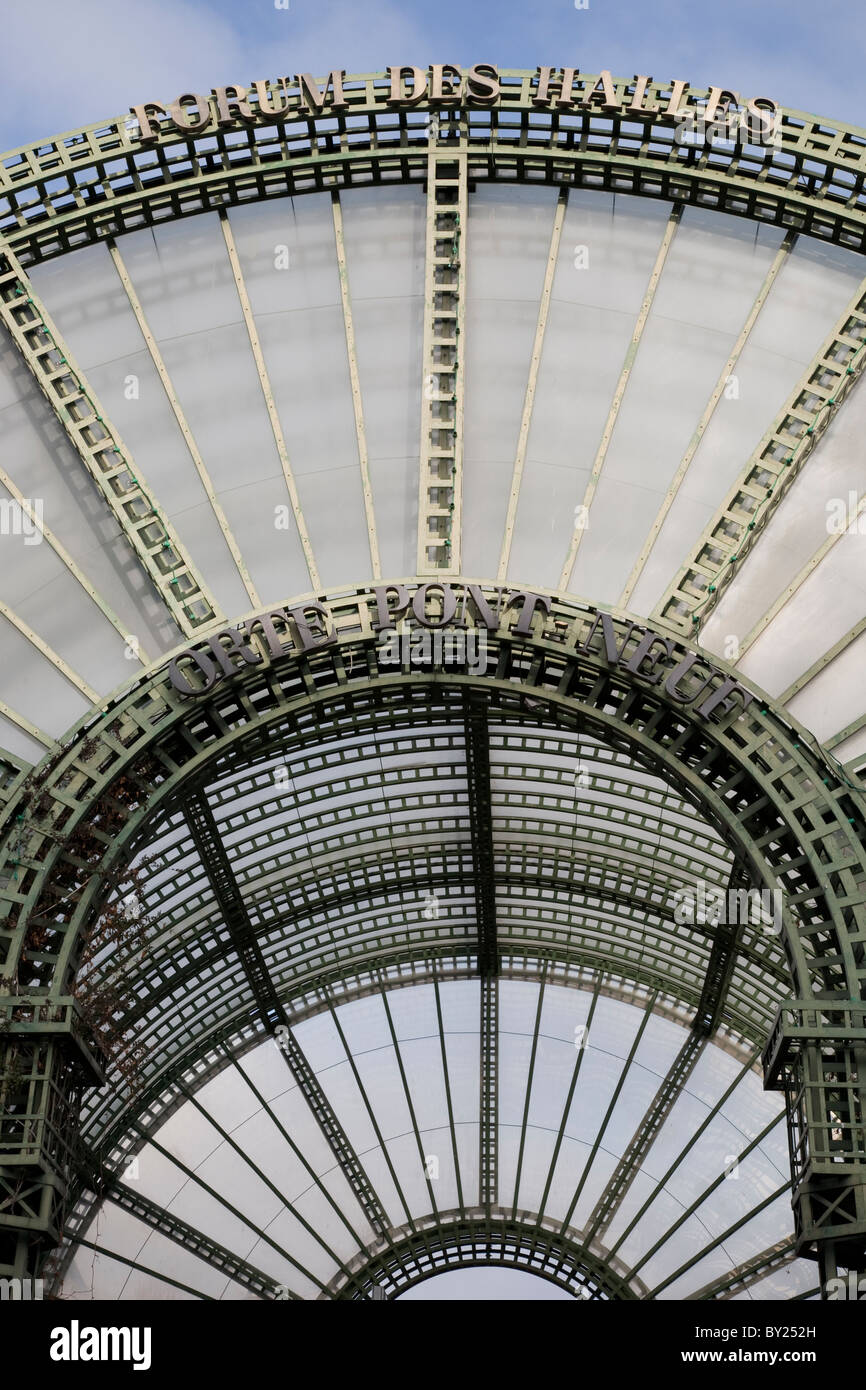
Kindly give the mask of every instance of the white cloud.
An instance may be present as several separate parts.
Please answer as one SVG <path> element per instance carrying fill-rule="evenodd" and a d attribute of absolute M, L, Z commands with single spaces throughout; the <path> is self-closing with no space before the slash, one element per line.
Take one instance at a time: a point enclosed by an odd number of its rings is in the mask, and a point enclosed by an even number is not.
<path fill-rule="evenodd" d="M 240 6 L 229 18 L 209 5 L 191 0 L 150 0 L 142 7 L 113 0 L 40 0 L 39 4 L 19 3 L 4 13 L 4 51 L 30 55 L 30 64 L 7 63 L 4 73 L 0 117 L 0 148 L 7 148 L 122 114 L 132 105 L 148 100 L 172 100 L 184 90 L 208 91 L 212 86 L 304 71 L 320 76 L 334 65 L 352 72 L 379 70 L 389 62 L 410 62 L 427 53 L 431 40 L 423 25 L 426 6 L 420 10 L 421 27 L 401 8 L 387 0 L 374 4 L 337 0 L 290 0 L 289 10 L 277 10 L 271 0 Z"/>

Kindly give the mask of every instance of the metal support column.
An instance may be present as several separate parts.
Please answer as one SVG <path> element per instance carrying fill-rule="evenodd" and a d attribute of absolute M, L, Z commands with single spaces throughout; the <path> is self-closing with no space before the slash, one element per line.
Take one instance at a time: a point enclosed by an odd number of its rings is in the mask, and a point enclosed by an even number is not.
<path fill-rule="evenodd" d="M 450 125 L 441 136 L 437 122 L 446 116 L 432 117 L 427 172 L 427 214 L 423 344 L 417 573 L 460 573 L 464 388 L 464 355 L 461 340 L 464 327 L 467 206 L 467 155 L 459 143 L 449 150 Z"/>
<path fill-rule="evenodd" d="M 480 1189 L 479 1195 L 480 1203 L 488 1215 L 498 1201 L 498 979 L 490 975 L 482 975 L 480 983 L 480 1158 L 479 1167 Z"/>

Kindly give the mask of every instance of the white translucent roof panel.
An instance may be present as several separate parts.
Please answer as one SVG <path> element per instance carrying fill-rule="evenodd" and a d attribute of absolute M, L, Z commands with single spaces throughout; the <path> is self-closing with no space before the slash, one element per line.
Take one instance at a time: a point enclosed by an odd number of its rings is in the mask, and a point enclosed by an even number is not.
<path fill-rule="evenodd" d="M 370 578 L 370 557 L 364 507 L 330 194 L 249 205 L 232 211 L 230 218 L 301 505 L 324 586 L 332 586 Z"/>
<path fill-rule="evenodd" d="M 64 1300 L 89 1301 L 94 1298 L 115 1301 L 158 1299 L 169 1301 L 188 1301 L 200 1294 L 213 1299 L 245 1300 L 253 1296 L 249 1291 L 227 1279 L 224 1273 L 189 1251 L 180 1248 L 164 1235 L 155 1231 L 126 1212 L 106 1203 L 98 1218 L 99 1236 L 106 1246 L 154 1271 L 154 1276 L 162 1275 L 188 1288 L 179 1288 L 101 1253 L 80 1248 L 64 1281 Z M 91 1229 L 87 1237 L 92 1240 L 97 1232 Z"/>
<path fill-rule="evenodd" d="M 229 549 L 159 377 L 119 275 L 106 246 L 94 246 L 34 267 L 34 283 L 76 360 L 85 371 L 104 410 L 135 459 L 137 468 L 173 524 L 219 604 L 230 614 L 246 612 L 250 605 Z M 124 259 L 138 242 L 133 238 L 121 238 L 120 249 Z M 203 453 L 205 442 L 193 434 L 197 446 Z M 150 232 L 136 235 L 151 242 Z"/>
<path fill-rule="evenodd" d="M 480 185 L 470 199 L 466 240 L 466 307 L 463 352 L 465 378 L 463 514 L 463 569 L 467 574 L 495 574 L 497 570 L 523 406 L 554 219 L 557 192 L 552 189 Z"/>
<path fill-rule="evenodd" d="M 563 225 L 538 375 L 508 574 L 510 579 L 558 587 L 561 568 L 572 537 L 575 506 L 580 504 L 670 210 L 668 205 L 615 195 L 572 190 Z M 519 394 L 522 410 L 524 385 Z"/>
<path fill-rule="evenodd" d="M 863 675 L 866 668 L 866 633 L 861 633 L 854 642 L 790 701 L 789 707 L 793 715 L 823 741 L 845 729 L 862 715 L 866 709 L 863 687 Z M 859 544 L 860 565 L 857 577 L 861 576 L 866 537 L 857 537 Z M 858 613 L 858 620 L 864 613 L 862 589 L 861 604 Z"/>
<path fill-rule="evenodd" d="M 866 607 L 866 580 L 864 576 L 866 536 L 853 527 L 843 534 L 742 657 L 740 665 L 744 673 L 776 695 L 780 693 L 861 620 Z M 791 712 L 822 739 L 839 730 L 863 710 L 863 690 L 857 671 L 862 671 L 863 640 L 857 639 L 790 701 Z"/>
<path fill-rule="evenodd" d="M 117 630 L 94 602 L 89 593 L 74 577 L 50 543 L 35 526 L 29 526 L 27 534 L 6 531 L 0 544 L 0 593 L 4 603 L 87 682 L 100 692 L 107 692 L 131 677 L 140 666 L 132 653 L 134 649 Z M 4 487 L 0 486 L 0 505 L 5 504 L 11 509 L 3 514 L 19 520 L 26 518 Z"/>
<path fill-rule="evenodd" d="M 404 576 L 415 571 L 418 494 L 418 458 L 421 395 L 425 232 L 425 203 L 422 188 L 414 186 L 345 190 L 340 196 L 356 354 L 382 571 L 383 575 Z"/>
<path fill-rule="evenodd" d="M 41 506 L 43 521 L 132 635 L 136 634 L 152 656 L 176 644 L 181 635 L 145 574 L 60 424 L 46 408 L 44 398 L 3 330 L 0 334 L 0 437 L 2 441 L 2 465 L 23 497 Z M 35 571 L 32 582 L 24 585 L 34 593 L 38 583 Z M 70 578 L 69 591 L 78 584 Z M 99 621 L 95 607 L 92 621 Z"/>
<path fill-rule="evenodd" d="M 719 650 L 726 634 L 733 633 L 745 638 L 772 602 L 779 597 L 826 542 L 850 524 L 863 489 L 861 443 L 866 425 L 866 397 L 856 389 L 829 425 L 805 467 L 778 508 L 756 548 L 706 624 L 702 640 L 712 650 Z M 756 673 L 763 668 L 768 679 L 764 682 L 773 692 L 781 691 L 850 628 L 859 616 L 851 617 L 851 606 L 844 601 L 857 593 L 834 572 L 835 555 L 820 565 L 812 584 L 810 606 L 820 605 L 821 621 L 801 628 L 796 646 L 786 651 L 776 643 L 769 659 L 752 661 L 753 653 L 749 653 L 742 669 Z M 835 543 L 835 551 L 851 545 L 851 537 Z"/>
<path fill-rule="evenodd" d="M 291 505 L 282 469 L 218 217 L 210 214 L 195 218 L 188 238 L 178 237 L 174 225 L 132 234 L 117 242 L 131 280 L 163 358 L 177 398 L 207 468 L 220 505 L 262 600 L 271 601 L 310 588 L 294 518 L 285 529 L 277 529 L 275 507 Z M 253 605 L 246 596 L 235 599 L 246 613 Z"/>
<path fill-rule="evenodd" d="M 310 587 L 290 502 L 245 328 L 239 324 L 208 331 L 204 338 L 191 336 L 161 344 L 165 361 L 188 420 L 205 455 L 216 493 L 261 598 L 267 602 Z M 278 507 L 290 508 L 288 512 L 277 513 Z M 287 518 L 288 525 L 277 525 Z"/>
<path fill-rule="evenodd" d="M 12 720 L 0 713 L 0 747 L 4 752 L 32 763 L 38 762 L 45 753 L 45 745 Z"/>
<path fill-rule="evenodd" d="M 691 208 L 684 213 L 669 250 L 619 410 L 572 579 L 572 589 L 615 605 L 686 451 L 767 272 L 775 245 L 757 242 L 749 223 Z M 826 332 L 834 320 L 829 309 L 821 331 Z M 610 536 L 617 535 L 617 546 L 610 545 Z"/>
<path fill-rule="evenodd" d="M 787 256 L 724 386 L 632 593 L 628 606 L 637 613 L 650 613 L 682 563 L 687 543 L 700 535 L 766 433 L 768 424 L 778 413 L 808 365 L 816 349 L 813 313 L 805 301 L 796 299 L 797 287 L 789 283 L 791 256 Z M 768 266 L 782 238 L 778 228 L 761 227 L 755 233 L 755 260 Z M 774 319 L 779 323 L 778 339 L 774 342 Z M 759 336 L 757 322 L 765 332 Z M 795 261 L 794 281 L 799 272 Z"/>
<path fill-rule="evenodd" d="M 808 1259 L 796 1259 L 769 1273 L 762 1279 L 748 1288 L 732 1295 L 732 1300 L 749 1301 L 787 1301 L 817 1290 L 819 1283 L 818 1267 L 816 1262 Z"/>
<path fill-rule="evenodd" d="M 90 707 L 90 701 L 5 617 L 0 617 L 0 668 L 3 672 L 3 700 L 14 710 L 19 711 L 34 725 L 53 738 L 58 738 L 70 724 L 85 715 Z"/>
<path fill-rule="evenodd" d="M 306 1298 L 315 1298 L 343 1262 L 352 1261 L 373 1234 L 277 1045 L 270 1039 L 213 1079 L 163 1124 L 123 1181 Z M 685 1039 L 684 1029 L 637 1006 L 599 995 L 588 1027 L 592 995 L 556 985 L 502 978 L 499 983 L 499 1207 L 563 1221 L 578 1229 L 585 1224 Z M 379 994 L 337 1005 L 338 1029 L 329 1011 L 297 1023 L 293 1031 L 391 1220 L 398 1227 L 408 1220 L 477 1204 L 480 998 L 477 980 L 444 981 L 428 984 L 390 990 L 387 1010 Z M 788 1195 L 758 1211 L 754 1209 L 787 1180 L 785 1140 L 778 1096 L 764 1096 L 758 1076 L 709 1043 L 624 1196 L 603 1243 L 629 1265 L 661 1243 L 639 1271 L 646 1285 L 668 1280 L 688 1260 L 697 1263 L 669 1287 L 682 1297 L 789 1235 Z M 103 1246 L 219 1298 L 240 1296 L 229 1287 L 215 1292 L 190 1262 L 165 1266 L 161 1247 L 133 1218 L 111 1219 L 97 1237 Z M 116 1289 L 114 1264 L 97 1265 L 94 1292 Z M 94 1269 L 80 1251 L 73 1277 L 80 1289 Z M 664 1179 L 653 1201 L 620 1245 L 623 1230 Z M 744 1150 L 768 1124 L 775 1126 L 748 1157 Z M 724 1176 L 733 1159 L 740 1158 L 739 1176 Z M 731 1091 L 720 1112 L 711 1114 L 726 1091 Z M 166 1296 L 155 1287 L 143 1296 Z M 564 1133 L 555 1163 L 557 1134 Z"/>
<path fill-rule="evenodd" d="M 608 1231 L 608 1240 L 614 1245 L 619 1241 L 662 1179 L 672 1168 L 671 1178 L 682 1167 L 695 1170 L 692 1182 L 695 1196 L 716 1178 L 720 1170 L 712 1158 L 712 1147 L 702 1150 L 700 1132 L 706 1121 L 708 1130 L 714 1122 L 711 1113 L 730 1086 L 736 1087 L 737 1079 L 743 1071 L 743 1063 L 709 1045 L 701 1053 L 685 1087 L 677 1097 L 647 1157 L 640 1173 L 625 1195 Z M 641 1220 L 648 1222 L 649 1229 L 664 1228 L 653 1204 Z M 769 1097 L 767 1120 L 778 1110 L 778 1105 Z M 724 1132 L 730 1137 L 731 1129 Z"/>

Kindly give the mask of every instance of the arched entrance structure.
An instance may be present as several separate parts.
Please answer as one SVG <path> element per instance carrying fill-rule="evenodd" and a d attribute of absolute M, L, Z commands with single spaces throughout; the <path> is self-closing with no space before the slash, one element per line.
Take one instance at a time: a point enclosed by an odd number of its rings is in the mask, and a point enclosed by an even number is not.
<path fill-rule="evenodd" d="M 318 1286 L 321 1297 L 369 1297 L 373 1285 L 393 1291 L 486 1249 L 593 1297 L 652 1297 L 655 1291 L 603 1239 L 700 1049 L 713 1037 L 762 1051 L 766 1086 L 786 1094 L 797 1252 L 820 1258 L 822 1282 L 839 1267 L 866 1269 L 866 803 L 852 767 L 842 768 L 795 718 L 736 669 L 696 643 L 700 631 L 863 369 L 864 317 L 849 312 L 786 416 L 650 616 L 566 593 L 575 551 L 560 589 L 515 585 L 506 574 L 523 462 L 517 455 L 500 572 L 492 582 L 462 577 L 461 315 L 466 191 L 482 180 L 558 185 L 563 209 L 569 188 L 601 189 L 672 201 L 670 233 L 690 205 L 767 223 L 797 234 L 864 251 L 863 138 L 791 112 L 778 113 L 773 142 L 719 148 L 681 142 L 678 111 L 702 112 L 713 95 L 670 84 L 585 78 L 584 97 L 565 106 L 537 74 L 503 74 L 494 95 L 489 72 L 455 99 L 393 100 L 388 77 L 345 79 L 311 107 L 300 82 L 282 119 L 270 119 L 266 92 L 179 101 L 9 158 L 0 177 L 0 317 L 174 627 L 162 656 L 89 710 L 36 761 L 4 758 L 1 1020 L 0 1272 L 19 1276 L 66 1262 L 104 1194 L 261 1296 L 274 1296 L 267 1279 L 118 1181 L 125 1163 L 198 1088 L 268 1036 L 276 1042 L 366 1222 L 362 1253 Z M 133 229 L 217 209 L 242 303 L 245 290 L 225 208 L 250 201 L 331 190 L 340 253 L 339 189 L 419 180 L 428 187 L 424 367 L 439 384 L 423 400 L 416 576 L 385 582 L 368 507 L 373 582 L 322 586 L 299 513 L 297 523 L 311 588 L 229 618 L 134 465 L 31 284 L 30 267 L 105 240 L 123 277 L 116 239 Z M 581 1231 L 498 1203 L 495 1032 L 500 978 L 537 981 L 555 981 L 635 1000 L 687 1025 L 688 1033 L 659 1093 Z M 348 1000 L 431 981 L 480 979 L 480 1143 L 477 1190 L 433 1222 L 396 1226 L 293 1032 L 298 1023 Z M 292 786 L 292 816 L 263 832 L 271 850 L 253 906 L 215 824 L 213 794 L 237 801 L 237 826 L 268 822 L 256 800 L 264 787 Z M 130 866 L 157 841 L 167 869 L 159 922 L 137 935 L 120 908 Z M 613 787 L 618 767 L 630 777 L 631 816 L 585 803 L 586 834 L 560 808 L 597 784 Z M 172 904 L 184 881 L 178 828 L 200 857 L 216 921 L 198 935 L 199 898 Z M 748 909 L 715 922 L 681 913 L 683 890 L 705 880 Z M 389 916 L 397 898 L 432 899 L 452 888 L 464 903 L 456 917 L 420 914 L 407 930 Z M 497 837 L 490 751 L 497 737 L 515 771 L 503 797 L 516 816 Z M 104 987 L 99 1021 L 83 1008 L 76 982 L 84 961 Z M 284 851 L 307 815 L 320 818 L 316 857 Z M 458 778 L 468 838 L 450 815 Z M 567 921 L 577 896 L 587 913 L 578 931 Z M 496 903 L 504 890 L 518 903 L 513 920 Z M 283 936 L 278 972 L 264 955 Z M 235 975 L 207 992 L 229 959 Z M 629 929 L 610 928 L 610 903 Z M 423 777 L 408 751 L 428 759 Z"/>
<path fill-rule="evenodd" d="M 468 750 L 484 748 L 480 733 L 493 714 L 602 737 L 650 768 L 658 768 L 732 849 L 737 867 L 736 888 L 777 891 L 784 900 L 777 924 L 767 919 L 755 932 L 780 935 L 794 992 L 770 1034 L 765 1055 L 766 1081 L 787 1090 L 799 1242 L 818 1251 L 831 1241 L 837 1258 L 859 1268 L 863 1246 L 863 1118 L 858 1087 L 865 1027 L 859 995 L 865 969 L 859 929 L 864 863 L 862 798 L 787 717 L 698 650 L 619 615 L 603 614 L 555 595 L 516 593 L 455 581 L 399 582 L 271 612 L 197 642 L 72 732 L 67 747 L 14 789 L 9 803 L 14 874 L 7 892 L 9 959 L 18 962 L 5 1008 L 15 1056 L 23 1060 L 28 1110 L 20 1119 L 21 1171 L 35 1175 L 15 1204 L 28 1229 L 59 1233 L 57 1166 L 75 1190 L 74 1116 L 59 1122 L 58 1108 L 92 1058 L 70 995 L 83 929 L 100 907 L 101 888 L 115 861 L 130 856 L 151 820 L 171 801 L 187 807 L 192 835 L 211 850 L 214 879 L 223 874 L 223 904 L 253 989 L 259 1025 L 275 1034 L 286 1025 L 282 1001 L 267 980 L 227 862 L 222 861 L 205 802 L 194 790 L 210 772 L 278 750 L 289 770 L 310 731 L 339 733 L 376 724 L 394 731 L 428 719 L 465 725 Z M 495 978 L 504 944 L 496 934 L 488 772 L 468 752 L 477 841 L 474 873 L 479 937 L 462 947 L 483 976 Z M 483 664 L 471 675 L 465 655 L 446 670 L 431 653 L 430 670 L 389 671 L 388 635 L 465 630 L 485 636 Z M 731 981 L 743 925 L 718 928 L 706 981 L 696 1004 L 699 1032 L 715 1028 Z M 167 1075 L 157 1068 L 143 1093 L 122 1103 L 117 1093 L 104 1105 L 99 1137 L 117 1159 L 126 1132 L 166 1089 Z M 358 965 L 324 953 L 305 962 L 293 985 L 301 993 Z M 365 969 L 374 973 L 401 956 L 372 930 L 359 943 Z M 740 1000 L 741 1031 L 754 1033 L 761 1002 Z M 454 939 L 417 946 L 423 955 L 454 954 Z M 523 941 L 524 951 L 546 953 L 550 943 Z M 403 887 L 418 895 L 433 879 Z M 207 1034 L 189 1041 L 193 1050 L 210 1041 Z M 45 924 L 34 950 L 33 923 Z"/>

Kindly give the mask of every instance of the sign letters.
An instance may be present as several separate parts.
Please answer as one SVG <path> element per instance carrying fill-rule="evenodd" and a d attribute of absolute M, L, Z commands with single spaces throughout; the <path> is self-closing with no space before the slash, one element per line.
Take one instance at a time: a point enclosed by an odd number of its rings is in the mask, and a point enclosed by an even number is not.
<path fill-rule="evenodd" d="M 400 632 L 480 631 L 513 641 L 544 640 L 577 657 L 590 657 L 660 689 L 675 705 L 690 706 L 702 719 L 721 718 L 738 705 L 745 710 L 755 696 L 702 653 L 633 620 L 615 619 L 610 613 L 578 604 L 572 613 L 545 593 L 470 582 L 433 580 L 378 585 L 333 605 L 313 599 L 288 607 L 275 607 L 232 627 L 226 627 L 174 657 L 168 667 L 171 686 L 183 697 L 197 697 L 250 666 L 261 666 L 286 659 L 301 660 L 338 641 L 338 633 L 383 637 Z M 429 644 L 434 667 L 453 670 L 453 664 L 444 660 L 442 643 Z"/>
<path fill-rule="evenodd" d="M 771 143 L 779 113 L 778 103 L 760 95 L 747 101 L 736 92 L 714 85 L 705 98 L 690 95 L 689 83 L 680 79 L 660 84 L 644 73 L 618 88 L 608 69 L 597 75 L 583 75 L 578 67 L 539 66 L 531 82 L 531 104 L 537 109 L 563 113 L 589 111 L 635 118 L 656 115 L 663 120 L 692 122 L 703 131 L 722 125 L 733 139 L 745 129 L 752 143 Z M 255 125 L 271 125 L 343 113 L 351 109 L 346 90 L 351 83 L 344 69 L 332 69 L 321 85 L 309 72 L 255 81 L 249 87 L 234 83 L 214 88 L 207 94 L 185 92 L 169 103 L 150 101 L 131 107 L 130 133 L 145 146 L 158 140 L 163 133 L 196 135 Z M 460 105 L 488 108 L 501 104 L 502 82 L 496 65 L 481 62 L 466 69 L 446 62 L 423 68 L 413 65 L 391 65 L 373 89 L 373 102 L 391 110 L 407 110 L 422 105 L 445 108 Z"/>

